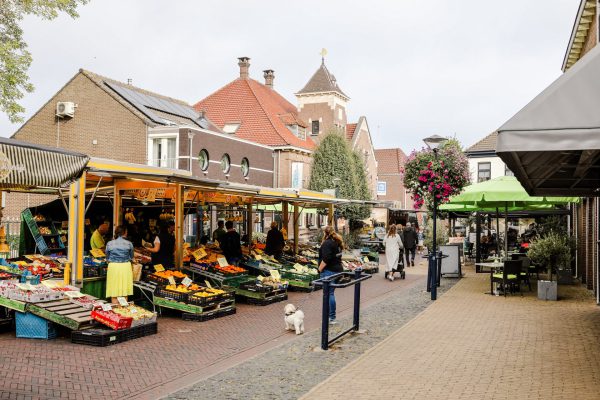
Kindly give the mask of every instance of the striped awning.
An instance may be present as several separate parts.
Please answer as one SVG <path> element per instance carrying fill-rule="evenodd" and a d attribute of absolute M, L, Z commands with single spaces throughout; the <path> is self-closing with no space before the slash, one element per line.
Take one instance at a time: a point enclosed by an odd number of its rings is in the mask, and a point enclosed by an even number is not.
<path fill-rule="evenodd" d="M 0 138 L 0 190 L 29 190 L 35 188 L 56 188 L 63 187 L 80 177 L 89 159 L 87 155 L 61 149 L 42 146 L 6 138 Z"/>

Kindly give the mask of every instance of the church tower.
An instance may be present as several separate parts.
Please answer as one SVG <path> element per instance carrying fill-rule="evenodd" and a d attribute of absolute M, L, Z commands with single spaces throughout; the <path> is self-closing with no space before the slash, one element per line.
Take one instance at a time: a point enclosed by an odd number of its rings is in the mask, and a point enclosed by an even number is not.
<path fill-rule="evenodd" d="M 315 142 L 318 142 L 320 137 L 329 132 L 335 129 L 342 133 L 346 130 L 347 119 L 346 110 L 347 104 L 350 99 L 339 87 L 334 75 L 330 73 L 325 64 L 323 56 L 321 65 L 308 82 L 300 91 L 295 94 L 298 101 L 298 111 L 300 119 L 308 123 L 308 131 Z"/>

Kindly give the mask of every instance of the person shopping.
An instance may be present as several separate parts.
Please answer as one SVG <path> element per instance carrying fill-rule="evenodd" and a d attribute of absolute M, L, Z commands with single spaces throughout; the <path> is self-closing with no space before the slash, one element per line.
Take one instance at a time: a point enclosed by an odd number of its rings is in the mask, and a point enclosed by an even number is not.
<path fill-rule="evenodd" d="M 324 230 L 324 237 L 319 252 L 319 263 L 318 268 L 321 279 L 338 273 L 343 272 L 342 261 L 342 252 L 344 248 L 344 244 L 341 236 L 334 231 L 333 227 L 327 226 Z M 329 324 L 337 324 L 336 317 L 336 301 L 333 287 L 330 287 L 329 298 Z"/>
<path fill-rule="evenodd" d="M 122 224 L 115 229 L 114 240 L 109 241 L 106 246 L 106 256 L 108 263 L 108 267 L 106 281 L 106 297 L 110 297 L 112 304 L 118 304 L 117 298 L 133 295 L 133 276 L 131 260 L 134 258 L 134 249 L 133 245 L 127 238 L 127 229 Z"/>
<path fill-rule="evenodd" d="M 285 241 L 282 233 L 279 231 L 277 222 L 273 221 L 271 224 L 271 228 L 268 233 L 266 240 L 265 253 L 274 257 L 279 260 L 283 254 L 283 250 L 285 246 Z"/>
<path fill-rule="evenodd" d="M 402 241 L 404 245 L 406 261 L 406 266 L 414 266 L 414 262 L 418 240 L 417 234 L 410 222 L 407 222 L 405 228 L 403 232 L 403 236 Z"/>
<path fill-rule="evenodd" d="M 232 265 L 238 266 L 239 262 L 242 258 L 241 242 L 241 238 L 238 232 L 234 229 L 234 225 L 232 221 L 227 221 L 225 224 L 227 231 L 225 235 L 223 235 L 220 245 L 222 251 L 229 264 Z"/>
<path fill-rule="evenodd" d="M 147 248 L 152 254 L 152 261 L 154 265 L 160 264 L 166 269 L 172 269 L 175 265 L 174 261 L 175 247 L 176 242 L 174 234 L 175 228 L 175 224 L 173 221 L 169 221 L 166 226 L 161 228 L 159 234 L 154 238 L 153 247 Z"/>
<path fill-rule="evenodd" d="M 384 239 L 385 251 L 386 262 L 385 273 L 385 278 L 391 280 L 389 281 L 394 281 L 393 271 L 396 267 L 399 261 L 400 253 L 400 249 L 404 248 L 400 235 L 397 234 L 397 230 L 396 225 L 392 224 L 389 228 L 388 232 Z"/>

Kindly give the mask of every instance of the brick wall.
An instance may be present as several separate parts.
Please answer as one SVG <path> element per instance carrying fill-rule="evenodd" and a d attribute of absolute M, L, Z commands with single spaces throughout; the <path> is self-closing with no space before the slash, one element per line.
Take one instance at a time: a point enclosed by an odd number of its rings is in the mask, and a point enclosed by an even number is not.
<path fill-rule="evenodd" d="M 52 146 L 57 146 L 57 137 L 59 147 L 84 153 L 94 157 L 100 157 L 129 162 L 146 164 L 146 124 L 125 107 L 118 102 L 83 74 L 79 73 L 54 96 L 30 119 L 16 132 L 13 138 L 43 145 Z M 61 101 L 71 101 L 78 105 L 73 119 L 65 118 L 58 121 L 55 115 L 56 103 Z M 97 144 L 92 144 L 95 139 Z"/>
<path fill-rule="evenodd" d="M 302 162 L 304 167 L 303 170 L 303 187 L 308 189 L 312 164 L 312 160 L 311 156 L 306 154 L 292 151 L 280 151 L 279 168 L 278 187 L 283 188 L 290 188 L 292 184 L 292 162 Z M 274 160 L 277 166 L 277 159 Z"/>
<path fill-rule="evenodd" d="M 377 173 L 377 163 L 372 145 L 370 134 L 365 123 L 360 125 L 360 130 L 358 126 L 354 134 L 356 138 L 355 147 L 365 164 L 365 171 L 367 176 L 369 188 L 373 199 L 376 197 Z M 365 160 L 365 151 L 367 151 L 367 155 Z"/>
<path fill-rule="evenodd" d="M 586 244 L 584 239 L 586 231 L 585 230 L 585 210 L 584 203 L 576 205 L 577 232 L 578 241 L 577 242 L 577 276 L 584 284 L 586 275 L 585 267 L 586 263 Z"/>

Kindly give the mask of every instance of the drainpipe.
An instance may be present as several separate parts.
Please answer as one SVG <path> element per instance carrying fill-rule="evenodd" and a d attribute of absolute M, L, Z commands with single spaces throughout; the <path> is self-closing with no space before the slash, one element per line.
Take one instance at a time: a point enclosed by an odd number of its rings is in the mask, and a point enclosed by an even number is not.
<path fill-rule="evenodd" d="M 189 162 L 188 160 L 189 168 L 189 172 L 192 173 L 192 154 L 193 154 L 192 150 L 192 146 L 194 134 L 191 130 L 188 130 L 189 148 Z"/>

